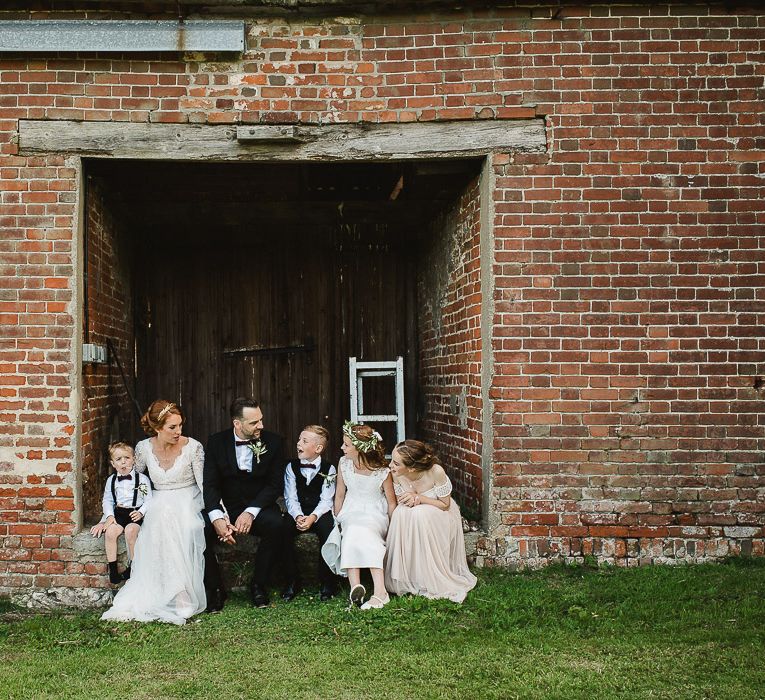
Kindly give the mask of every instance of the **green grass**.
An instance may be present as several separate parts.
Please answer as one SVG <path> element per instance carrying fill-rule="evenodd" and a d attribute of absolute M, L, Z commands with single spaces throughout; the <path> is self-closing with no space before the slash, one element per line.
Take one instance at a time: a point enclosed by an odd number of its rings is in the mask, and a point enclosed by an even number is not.
<path fill-rule="evenodd" d="M 383 611 L 347 611 L 342 599 L 323 604 L 306 592 L 290 604 L 276 603 L 267 610 L 252 609 L 244 599 L 233 598 L 220 615 L 204 616 L 180 629 L 171 625 L 101 622 L 97 613 L 31 615 L 0 605 L 0 696 L 11 699 L 76 698 L 205 698 L 228 699 L 465 698 L 469 699 L 554 698 L 765 698 L 765 560 L 736 560 L 720 565 L 627 569 L 556 566 L 537 572 L 482 571 L 479 584 L 463 605 L 417 598 L 394 599 Z"/>

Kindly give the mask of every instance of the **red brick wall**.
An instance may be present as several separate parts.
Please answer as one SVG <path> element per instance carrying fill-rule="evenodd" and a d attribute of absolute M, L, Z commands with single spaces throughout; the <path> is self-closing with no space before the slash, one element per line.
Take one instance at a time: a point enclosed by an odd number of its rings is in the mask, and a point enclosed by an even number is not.
<path fill-rule="evenodd" d="M 0 159 L 0 363 L 0 593 L 29 586 L 46 586 L 66 572 L 66 564 L 60 560 L 69 534 L 73 533 L 76 486 L 72 464 L 75 423 L 71 420 L 73 367 L 71 355 L 72 313 L 72 278 L 71 217 L 64 216 L 74 200 L 74 169 L 61 158 L 17 158 L 10 154 L 16 147 L 11 143 L 15 122 L 0 108 L 1 139 Z"/>
<path fill-rule="evenodd" d="M 131 392 L 134 393 L 133 380 L 134 362 L 133 341 L 132 280 L 130 275 L 132 250 L 105 200 L 105 186 L 96 178 L 88 178 L 86 215 L 87 261 L 87 295 L 83 303 L 83 336 L 87 342 L 105 346 L 111 339 L 111 347 L 107 347 L 110 362 L 103 364 L 89 363 L 82 366 L 82 451 L 83 501 L 84 517 L 87 522 L 96 521 L 101 517 L 101 504 L 104 484 L 111 471 L 107 447 L 111 441 L 124 440 L 132 444 L 137 420 L 113 351 L 116 350 Z"/>
<path fill-rule="evenodd" d="M 482 436 L 481 365 L 480 202 L 477 178 L 470 185 L 455 206 L 434 224 L 434 234 L 422 256 L 423 263 L 418 284 L 420 346 L 419 351 L 420 379 L 424 410 L 417 427 L 423 438 L 435 446 L 455 488 L 455 495 L 465 511 L 479 517 L 482 500 L 481 450 Z"/>
<path fill-rule="evenodd" d="M 196 122 L 336 122 L 545 117 L 548 128 L 548 155 L 503 154 L 495 158 L 493 379 L 491 415 L 494 429 L 490 508 L 500 522 L 481 543 L 480 562 L 538 564 L 552 555 L 579 557 L 589 553 L 621 562 L 703 559 L 742 551 L 763 554 L 763 290 L 765 193 L 762 90 L 765 16 L 745 9 L 698 5 L 564 7 L 554 18 L 550 9 L 506 9 L 483 13 L 444 12 L 396 19 L 248 20 L 248 51 L 241 59 L 189 60 L 97 56 L 0 58 L 0 319 L 0 523 L 0 592 L 46 583 L 75 584 L 75 569 L 47 561 L 75 527 L 72 517 L 78 486 L 71 440 L 81 419 L 73 341 L 79 338 L 80 307 L 75 270 L 76 159 L 18 156 L 15 134 L 19 118 Z"/>

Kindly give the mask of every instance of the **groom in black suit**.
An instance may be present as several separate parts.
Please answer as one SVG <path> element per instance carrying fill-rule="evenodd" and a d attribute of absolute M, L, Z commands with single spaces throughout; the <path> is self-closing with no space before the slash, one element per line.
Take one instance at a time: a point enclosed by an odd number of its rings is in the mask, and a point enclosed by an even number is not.
<path fill-rule="evenodd" d="M 265 607 L 269 604 L 268 583 L 273 564 L 284 545 L 288 522 L 282 515 L 276 501 L 283 492 L 283 478 L 285 462 L 282 437 L 263 429 L 263 413 L 257 401 L 249 398 L 237 398 L 232 402 L 230 411 L 233 427 L 209 437 L 205 452 L 203 487 L 205 510 L 219 541 L 234 544 L 236 535 L 252 533 L 260 538 L 254 561 L 254 572 L 250 588 L 251 601 L 257 607 Z M 214 538 L 209 538 L 205 555 L 206 572 L 205 581 L 208 592 L 209 610 L 220 610 L 223 606 L 224 593 L 213 548 Z"/>

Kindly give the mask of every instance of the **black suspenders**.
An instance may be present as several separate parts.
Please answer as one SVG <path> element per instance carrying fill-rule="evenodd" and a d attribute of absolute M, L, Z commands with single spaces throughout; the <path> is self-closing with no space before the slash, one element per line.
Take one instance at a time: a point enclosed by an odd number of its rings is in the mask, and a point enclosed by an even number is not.
<path fill-rule="evenodd" d="M 137 470 L 135 470 L 133 496 L 132 508 L 136 510 L 139 488 L 139 474 Z M 113 473 L 111 484 L 111 490 L 113 501 L 115 507 L 117 506 L 116 487 L 117 479 L 117 475 Z"/>

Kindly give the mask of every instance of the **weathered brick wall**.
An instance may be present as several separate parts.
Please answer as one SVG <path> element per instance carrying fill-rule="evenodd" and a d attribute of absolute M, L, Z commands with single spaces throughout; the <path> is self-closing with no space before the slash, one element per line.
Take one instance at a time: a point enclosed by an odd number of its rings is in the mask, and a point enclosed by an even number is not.
<path fill-rule="evenodd" d="M 84 568 L 49 560 L 62 555 L 82 513 L 73 438 L 82 421 L 74 343 L 79 341 L 80 298 L 76 297 L 76 158 L 17 156 L 18 118 L 173 122 L 331 122 L 546 118 L 549 151 L 545 156 L 495 155 L 493 372 L 490 414 L 494 430 L 491 509 L 499 522 L 482 541 L 479 562 L 538 564 L 553 555 L 579 557 L 589 553 L 622 562 L 702 559 L 740 552 L 763 553 L 763 266 L 764 168 L 763 103 L 765 15 L 750 9 L 699 5 L 600 5 L 554 9 L 522 7 L 471 13 L 446 10 L 404 17 L 287 20 L 252 17 L 248 22 L 248 49 L 242 59 L 14 56 L 0 57 L 0 264 L 0 412 L 0 593 L 28 586 L 95 584 Z"/>
<path fill-rule="evenodd" d="M 75 529 L 73 517 L 78 490 L 73 465 L 73 438 L 76 428 L 73 411 L 74 379 L 71 353 L 73 281 L 72 239 L 75 170 L 60 157 L 38 158 L 15 158 L 12 140 L 16 117 L 3 105 L 0 120 L 3 142 L 0 146 L 0 304 L 2 323 L 0 330 L 0 558 L 0 593 L 31 586 L 46 587 L 65 578 L 68 539 Z M 68 583 L 75 586 L 81 579 L 73 577 Z"/>
<path fill-rule="evenodd" d="M 119 235 L 119 227 L 105 198 L 104 185 L 98 178 L 88 178 L 85 216 L 87 220 L 84 236 L 88 243 L 82 247 L 87 251 L 87 301 L 83 309 L 83 336 L 87 342 L 107 347 L 109 362 L 102 364 L 83 364 L 82 378 L 81 459 L 84 521 L 91 522 L 100 519 L 104 484 L 111 471 L 107 447 L 114 440 L 133 442 L 137 417 L 132 409 L 126 385 L 134 392 L 133 309 L 131 269 L 133 251 L 125 243 L 126 237 Z M 124 379 L 118 368 L 116 353 L 124 372 Z"/>
<path fill-rule="evenodd" d="M 421 257 L 428 264 L 421 267 L 418 283 L 420 348 L 419 357 L 423 412 L 418 428 L 426 439 L 435 446 L 455 488 L 455 494 L 465 511 L 473 515 L 480 513 L 482 499 L 481 446 L 482 439 L 481 360 L 480 202 L 478 182 L 476 178 L 454 206 L 434 223 L 434 233 Z"/>

